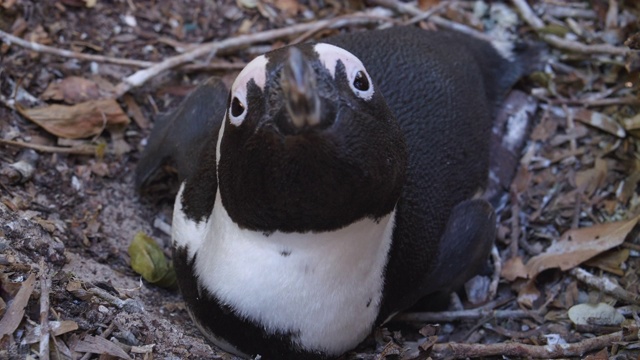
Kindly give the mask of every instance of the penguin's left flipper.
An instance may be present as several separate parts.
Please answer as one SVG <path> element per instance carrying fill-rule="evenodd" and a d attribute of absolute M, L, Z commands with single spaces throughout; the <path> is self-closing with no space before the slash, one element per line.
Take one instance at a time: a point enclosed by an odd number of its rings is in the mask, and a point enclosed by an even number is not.
<path fill-rule="evenodd" d="M 465 200 L 454 207 L 440 242 L 439 253 L 434 267 L 429 277 L 430 281 L 426 286 L 426 293 L 457 291 L 465 282 L 478 273 L 486 263 L 496 235 L 496 217 L 492 206 L 486 200 L 480 199 Z"/>
<path fill-rule="evenodd" d="M 180 181 L 190 177 L 195 170 L 196 162 L 192 159 L 197 159 L 203 146 L 214 131 L 216 139 L 224 116 L 228 95 L 228 90 L 224 83 L 218 78 L 212 77 L 198 87 L 182 101 L 180 105 L 172 112 L 159 118 L 156 123 L 149 137 L 147 145 L 136 168 L 135 181 L 136 187 L 140 190 L 153 179 L 162 165 L 168 162 L 173 163 L 176 167 Z"/>

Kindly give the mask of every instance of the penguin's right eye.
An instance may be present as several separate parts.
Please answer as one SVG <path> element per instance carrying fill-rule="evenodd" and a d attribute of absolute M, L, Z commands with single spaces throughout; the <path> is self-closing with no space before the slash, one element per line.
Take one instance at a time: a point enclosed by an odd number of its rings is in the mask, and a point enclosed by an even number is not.
<path fill-rule="evenodd" d="M 231 108 L 231 115 L 234 117 L 238 117 L 242 115 L 244 113 L 245 109 L 244 105 L 241 102 L 237 97 L 234 97 L 232 101 Z"/>

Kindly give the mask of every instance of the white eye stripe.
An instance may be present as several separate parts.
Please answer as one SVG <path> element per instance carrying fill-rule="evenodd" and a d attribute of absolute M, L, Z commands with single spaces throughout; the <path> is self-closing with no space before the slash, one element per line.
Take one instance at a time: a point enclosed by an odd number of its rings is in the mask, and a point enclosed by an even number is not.
<path fill-rule="evenodd" d="M 331 76 L 335 79 L 335 72 L 338 61 L 343 63 L 351 89 L 357 96 L 365 100 L 369 100 L 373 97 L 374 89 L 371 79 L 362 62 L 357 57 L 346 50 L 336 46 L 324 43 L 319 43 L 314 45 L 314 49 L 324 67 L 330 72 Z M 368 88 L 364 90 L 359 89 L 354 86 L 354 82 L 359 72 L 362 72 L 366 77 L 368 84 Z"/>
<path fill-rule="evenodd" d="M 245 118 L 248 110 L 247 95 L 247 85 L 252 79 L 258 87 L 264 90 L 266 79 L 266 67 L 269 60 L 263 55 L 257 57 L 247 64 L 244 69 L 240 72 L 234 81 L 231 88 L 231 102 L 228 111 L 230 123 L 236 126 L 241 125 Z M 234 114 L 234 99 L 238 100 L 244 111 Z"/>

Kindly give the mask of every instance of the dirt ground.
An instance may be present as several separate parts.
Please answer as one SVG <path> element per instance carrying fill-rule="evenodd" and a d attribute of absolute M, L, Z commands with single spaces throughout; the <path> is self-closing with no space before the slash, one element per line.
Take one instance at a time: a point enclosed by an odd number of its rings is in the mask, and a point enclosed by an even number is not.
<path fill-rule="evenodd" d="M 171 224 L 172 196 L 170 184 L 153 188 L 153 195 L 141 197 L 133 186 L 134 169 L 155 118 L 173 107 L 200 82 L 214 74 L 228 81 L 255 55 L 293 41 L 414 21 L 424 28 L 450 28 L 462 25 L 494 39 L 545 43 L 549 51 L 543 68 L 517 86 L 523 97 L 509 104 L 534 119 L 531 140 L 522 154 L 521 167 L 500 209 L 494 273 L 475 278 L 448 312 L 403 314 L 345 357 L 351 359 L 406 359 L 488 357 L 539 357 L 638 358 L 640 240 L 636 226 L 640 212 L 639 94 L 640 4 L 630 0 L 532 0 L 527 2 L 421 0 L 416 4 L 393 1 L 191 0 L 174 1 L 98 0 L 0 0 L 0 184 L 0 359 L 46 358 L 233 359 L 207 343 L 190 321 L 179 293 L 147 283 L 131 269 L 128 248 L 137 232 L 150 234 L 171 257 L 167 224 Z M 148 66 L 196 49 L 199 44 L 234 39 L 272 29 L 283 29 L 325 19 L 336 20 L 267 40 L 233 44 L 166 68 L 136 87 L 122 80 Z M 6 35 L 74 53 L 64 54 L 20 44 Z M 602 308 L 577 315 L 581 303 L 604 304 Z M 431 18 L 415 18 L 425 11 L 434 13 Z M 77 53 L 108 57 L 86 59 Z M 113 59 L 138 60 L 119 65 Z"/>

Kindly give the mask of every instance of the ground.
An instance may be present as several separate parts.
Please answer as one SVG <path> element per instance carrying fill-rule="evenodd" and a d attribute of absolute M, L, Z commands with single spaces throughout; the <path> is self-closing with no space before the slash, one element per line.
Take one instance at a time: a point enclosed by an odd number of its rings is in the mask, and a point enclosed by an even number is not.
<path fill-rule="evenodd" d="M 469 283 L 458 304 L 449 312 L 403 314 L 346 357 L 359 359 L 499 356 L 548 358 L 552 357 L 637 358 L 639 241 L 635 227 L 640 201 L 637 183 L 640 179 L 638 69 L 640 7 L 636 2 L 612 0 L 540 0 L 501 2 L 422 0 L 416 4 L 393 1 L 189 0 L 181 1 L 89 0 L 0 0 L 0 193 L 0 358 L 164 358 L 168 359 L 233 358 L 207 343 L 190 321 L 178 293 L 146 282 L 132 270 L 128 247 L 139 231 L 152 236 L 171 257 L 166 229 L 171 217 L 170 187 L 156 189 L 154 196 L 140 197 L 133 185 L 134 169 L 153 122 L 163 112 L 171 109 L 197 84 L 213 74 L 229 81 L 252 56 L 287 43 L 347 31 L 414 22 L 425 28 L 452 28 L 484 34 L 494 40 L 513 40 L 541 44 L 547 53 L 542 68 L 517 86 L 523 97 L 510 98 L 506 104 L 534 120 L 530 141 L 522 153 L 521 167 L 498 212 L 499 228 L 493 263 L 496 270 Z M 194 50 L 210 41 L 220 46 L 211 47 L 140 80 L 129 76 L 144 68 Z M 257 39 L 254 35 L 270 29 L 290 29 L 288 33 Z M 579 317 L 580 303 L 606 304 Z M 575 344 L 545 348 L 554 342 Z M 41 335 L 41 329 L 50 329 L 51 337 Z M 26 45 L 10 38 L 11 34 L 26 41 Z M 312 24 L 300 30 L 294 24 Z"/>

